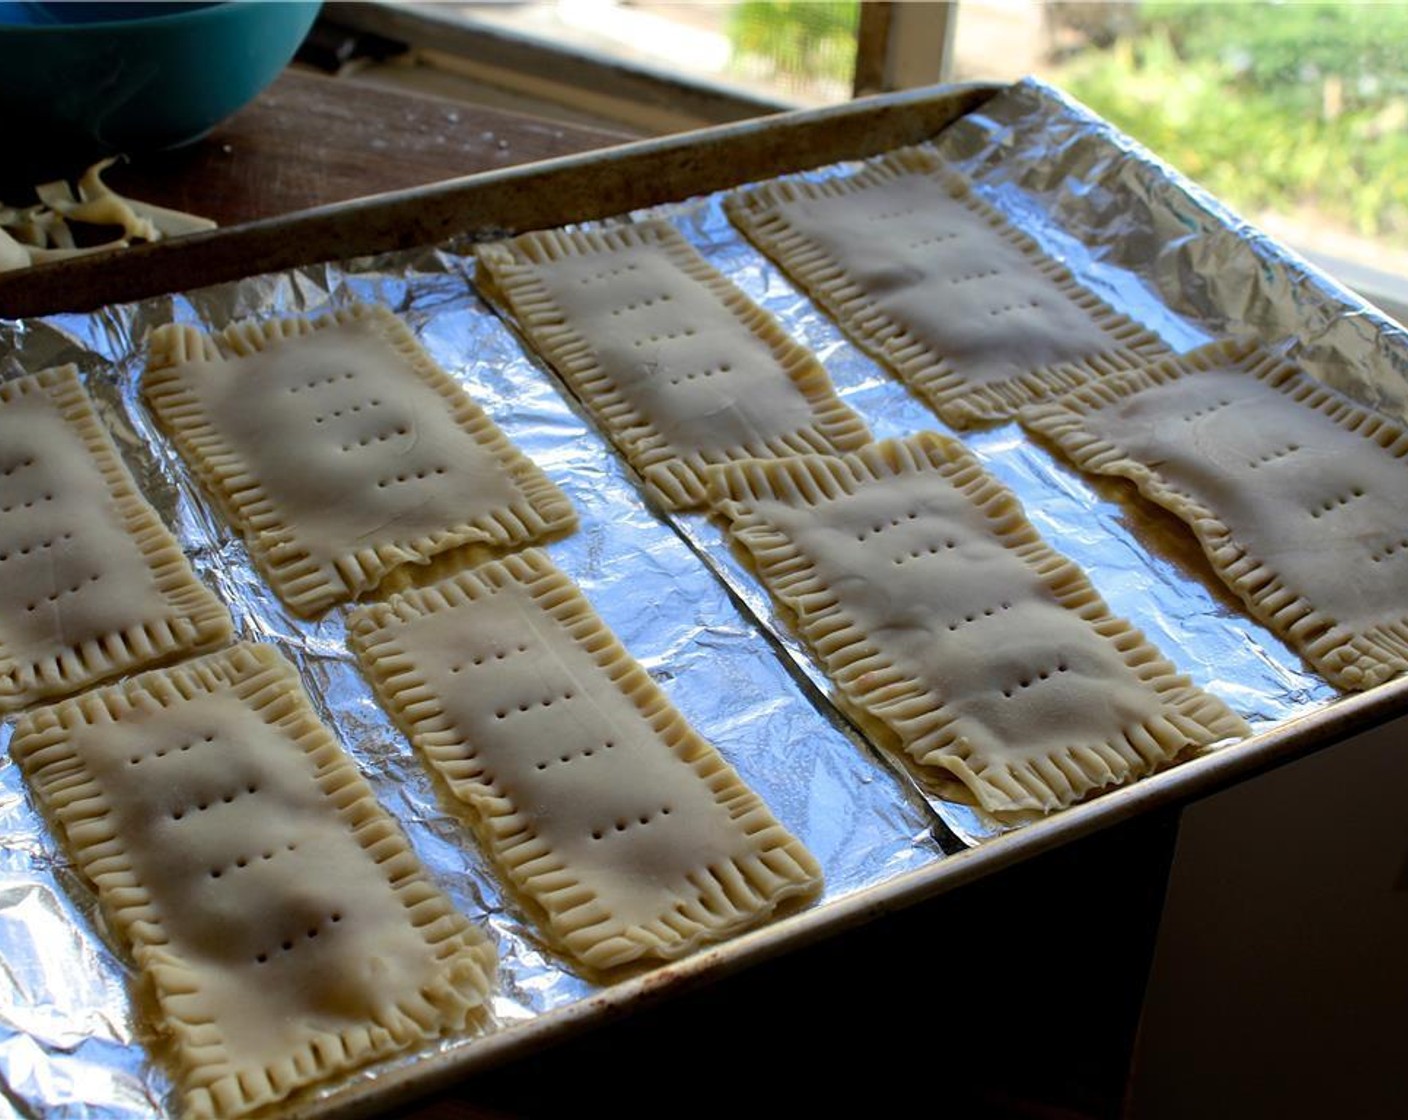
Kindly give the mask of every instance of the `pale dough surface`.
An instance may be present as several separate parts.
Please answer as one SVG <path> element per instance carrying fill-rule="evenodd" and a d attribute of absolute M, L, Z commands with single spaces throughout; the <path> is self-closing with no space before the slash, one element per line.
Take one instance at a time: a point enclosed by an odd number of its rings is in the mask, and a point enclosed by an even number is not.
<path fill-rule="evenodd" d="M 512 548 L 571 527 L 576 519 L 566 498 L 433 362 L 402 323 L 384 309 L 358 306 L 319 320 L 289 320 L 239 325 L 212 339 L 184 327 L 162 327 L 153 337 L 144 390 L 168 430 L 250 544 L 253 556 L 280 595 L 299 613 L 308 615 L 374 587 L 392 567 L 468 543 Z"/>
<path fill-rule="evenodd" d="M 528 338 L 569 383 L 627 457 L 672 509 L 699 505 L 704 499 L 700 473 L 707 464 L 745 458 L 851 450 L 870 440 L 865 424 L 838 399 L 817 358 L 786 335 L 780 325 L 705 261 L 667 221 L 649 221 L 599 231 L 534 233 L 479 249 L 481 280 L 506 301 Z"/>
<path fill-rule="evenodd" d="M 71 365 L 0 384 L 0 711 L 79 690 L 97 680 L 222 643 L 230 638 L 230 617 L 215 597 L 196 579 L 178 545 L 136 489 L 86 395 Z"/>
<path fill-rule="evenodd" d="M 728 214 L 757 245 L 774 258 L 861 343 L 934 404 L 944 421 L 958 427 L 1009 417 L 1017 406 L 1164 350 L 1152 334 L 1112 310 L 981 200 L 934 156 L 917 148 L 877 159 L 853 177 L 817 182 L 781 181 L 738 192 L 727 201 Z"/>
<path fill-rule="evenodd" d="M 193 1117 L 243 1114 L 341 1070 L 463 1026 L 487 996 L 494 965 L 494 951 L 429 882 L 392 819 L 381 809 L 355 767 L 315 717 L 292 668 L 268 646 L 240 645 L 225 652 L 30 714 L 17 727 L 11 749 L 83 871 L 97 886 L 100 905 L 154 988 L 163 1030 L 171 1035 L 185 1106 Z"/>
<path fill-rule="evenodd" d="M 350 628 L 353 646 L 383 700 L 449 787 L 472 810 L 482 839 L 502 873 L 545 917 L 548 934 L 559 946 L 592 967 L 607 968 L 646 956 L 672 958 L 762 919 L 787 897 L 814 892 L 821 885 L 819 867 L 713 748 L 693 731 L 641 667 L 623 649 L 572 583 L 536 549 L 355 612 Z"/>
<path fill-rule="evenodd" d="M 797 624 L 848 701 L 885 730 L 917 767 L 956 776 L 990 811 L 1050 810 L 1147 772 L 1192 747 L 1246 731 L 1242 722 L 1218 701 L 1192 687 L 1131 625 L 1111 614 L 1079 569 L 1046 547 L 1009 493 L 989 478 L 958 442 L 927 433 L 905 441 L 887 441 L 841 459 L 812 458 L 720 468 L 712 475 L 715 503 L 770 590 L 796 614 Z"/>
<path fill-rule="evenodd" d="M 1024 424 L 1050 438 L 1082 468 L 1132 478 L 1145 494 L 1188 521 L 1219 573 L 1255 614 L 1285 638 L 1337 686 L 1363 689 L 1408 669 L 1408 435 L 1401 426 L 1344 399 L 1287 364 L 1231 345 L 1219 345 L 1024 414 Z"/>

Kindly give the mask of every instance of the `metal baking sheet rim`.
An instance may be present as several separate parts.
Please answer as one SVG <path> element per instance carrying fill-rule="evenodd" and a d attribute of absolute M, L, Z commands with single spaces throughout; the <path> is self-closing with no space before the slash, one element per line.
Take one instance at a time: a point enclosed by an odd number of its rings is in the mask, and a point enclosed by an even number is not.
<path fill-rule="evenodd" d="M 1288 721 L 1237 746 L 1189 761 L 943 859 L 938 865 L 914 871 L 815 909 L 801 911 L 675 963 L 663 965 L 570 1006 L 498 1032 L 461 1049 L 427 1056 L 411 1067 L 379 1071 L 375 1084 L 349 1086 L 326 1098 L 276 1113 L 291 1120 L 327 1120 L 364 1115 L 432 1092 L 466 1076 L 513 1059 L 546 1042 L 562 1040 L 640 1002 L 655 1002 L 686 984 L 697 985 L 723 977 L 961 887 L 1033 857 L 1148 812 L 1177 805 L 1221 789 L 1408 714 L 1408 681 L 1405 677 L 1363 693 L 1345 696 L 1328 707 Z"/>
<path fill-rule="evenodd" d="M 81 310 L 313 263 L 439 242 L 454 236 L 501 234 L 604 217 L 787 172 L 871 154 L 927 138 L 1007 87 L 973 82 L 876 97 L 829 109 L 792 113 L 452 180 L 423 188 L 357 200 L 103 257 L 84 258 L 0 278 L 0 317 L 15 318 Z M 800 911 L 712 948 L 623 981 L 589 998 L 405 1066 L 379 1069 L 374 1079 L 354 1081 L 327 1097 L 282 1105 L 273 1114 L 293 1118 L 363 1116 L 418 1096 L 690 986 L 714 980 L 951 890 L 1133 817 L 1201 797 L 1408 713 L 1408 679 L 1399 679 L 1261 732 L 1235 747 L 1205 755 L 916 870 L 817 908 Z"/>
<path fill-rule="evenodd" d="M 831 108 L 782 114 L 472 175 L 418 188 L 362 198 L 167 241 L 0 274 L 0 318 L 27 318 L 62 312 L 77 312 L 295 267 L 441 243 L 453 237 L 486 237 L 602 218 L 827 163 L 867 156 L 926 139 L 1008 87 L 989 83 L 964 83 L 862 99 Z"/>

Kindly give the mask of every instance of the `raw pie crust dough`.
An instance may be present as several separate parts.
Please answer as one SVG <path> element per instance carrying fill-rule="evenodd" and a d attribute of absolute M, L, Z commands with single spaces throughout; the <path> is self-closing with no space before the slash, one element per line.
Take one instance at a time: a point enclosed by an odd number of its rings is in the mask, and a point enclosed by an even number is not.
<path fill-rule="evenodd" d="M 1112 615 L 1079 568 L 1047 547 L 1010 493 L 990 478 L 958 442 L 930 432 L 902 441 L 884 441 L 842 458 L 815 457 L 734 465 L 711 471 L 711 498 L 771 592 L 795 614 L 797 627 L 851 706 L 883 745 L 904 751 L 922 778 L 957 777 L 990 812 L 1049 811 L 1152 770 L 1188 749 L 1247 732 L 1244 722 L 1216 699 L 1191 686 L 1129 622 Z"/>
<path fill-rule="evenodd" d="M 1283 638 L 1338 688 L 1364 690 L 1408 669 L 1408 429 L 1350 401 L 1284 361 L 1228 342 L 1092 386 L 1021 415 L 1027 428 L 1049 439 L 1082 470 L 1132 479 L 1145 496 L 1187 521 L 1221 579 L 1243 600 L 1251 614 Z"/>
<path fill-rule="evenodd" d="M 179 545 L 140 495 L 71 366 L 64 366 L 0 384 L 0 713 L 78 690 L 99 680 L 224 643 L 232 633 L 228 612 L 190 569 Z"/>
<path fill-rule="evenodd" d="M 132 953 L 169 1032 L 188 1116 L 239 1116 L 343 1070 L 466 1025 L 491 988 L 494 950 L 430 882 L 392 819 L 312 710 L 292 667 L 268 646 L 244 645 L 30 713 L 18 723 L 10 748 L 84 874 L 95 884 L 104 914 Z"/>
<path fill-rule="evenodd" d="M 375 587 L 391 569 L 464 544 L 516 547 L 576 525 L 570 502 L 434 362 L 406 327 L 385 308 L 358 305 L 315 320 L 297 318 L 236 324 L 211 338 L 188 326 L 168 325 L 153 333 L 143 391 L 183 454 L 247 540 L 253 558 L 282 598 L 300 615 L 309 616 Z"/>
<path fill-rule="evenodd" d="M 783 900 L 817 891 L 822 873 L 813 858 L 775 819 L 712 746 L 695 733 L 639 664 L 632 659 L 573 584 L 536 549 L 460 573 L 457 578 L 354 611 L 349 629 L 353 646 L 384 703 L 453 792 L 469 806 L 485 847 L 511 885 L 544 915 L 547 931 L 561 948 L 593 968 L 604 969 L 644 957 L 675 958 L 765 917 Z"/>
<path fill-rule="evenodd" d="M 831 314 L 855 341 L 929 401 L 946 423 L 957 428 L 1009 419 L 1021 405 L 1168 353 L 1154 334 L 1109 307 L 984 201 L 934 153 L 918 148 L 898 151 L 872 161 L 854 176 L 817 182 L 779 180 L 733 194 L 724 203 L 731 220 Z"/>
<path fill-rule="evenodd" d="M 601 231 L 533 233 L 479 249 L 480 283 L 507 303 L 531 343 L 555 367 L 668 509 L 701 506 L 705 493 L 700 473 L 708 464 L 740 459 L 851 450 L 870 441 L 864 422 L 839 400 L 826 372 L 810 352 L 792 340 L 767 313 L 706 262 L 668 221 L 648 221 Z"/>

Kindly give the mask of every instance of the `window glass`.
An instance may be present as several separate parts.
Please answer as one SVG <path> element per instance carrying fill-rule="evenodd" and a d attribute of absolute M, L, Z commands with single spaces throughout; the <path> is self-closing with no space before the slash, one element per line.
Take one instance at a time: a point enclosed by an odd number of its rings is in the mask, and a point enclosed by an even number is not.
<path fill-rule="evenodd" d="M 1142 3 L 1042 3 L 1037 0 L 962 0 L 955 37 L 954 77 L 1011 79 L 1031 72 L 1067 91 L 1278 238 L 1314 253 L 1355 260 L 1389 272 L 1408 273 L 1408 5 L 1381 3 L 1199 3 L 1146 0 Z"/>
<path fill-rule="evenodd" d="M 730 0 L 726 2 L 687 2 L 658 0 L 535 0 L 525 3 L 458 4 L 438 7 L 438 11 L 457 10 L 471 18 L 537 36 L 558 44 L 581 47 L 675 72 L 736 86 L 770 98 L 811 106 L 849 99 L 854 69 L 859 0 Z"/>

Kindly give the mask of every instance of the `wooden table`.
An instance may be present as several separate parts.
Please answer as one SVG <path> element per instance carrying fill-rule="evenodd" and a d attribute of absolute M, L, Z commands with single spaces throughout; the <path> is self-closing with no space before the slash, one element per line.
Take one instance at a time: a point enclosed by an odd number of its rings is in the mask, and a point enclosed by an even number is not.
<path fill-rule="evenodd" d="M 556 123 L 514 113 L 431 98 L 289 70 L 251 104 L 204 139 L 182 149 L 148 155 L 113 169 L 106 177 L 115 190 L 141 200 L 206 216 L 225 226 L 504 167 L 616 145 L 637 138 L 630 134 Z"/>
<path fill-rule="evenodd" d="M 629 1016 L 467 1081 L 398 1114 L 421 1120 L 502 1116 L 557 1116 L 583 1110 L 630 1118 L 676 1112 L 751 1115 L 776 1108 L 792 1112 L 837 1105 L 836 1090 L 865 1092 L 877 1112 L 898 1108 L 901 1091 L 913 1087 L 936 1111 L 950 1116 L 1111 1117 L 1117 1115 L 1176 832 L 1176 812 L 1164 810 L 1038 857 L 1013 869 L 695 992 L 677 993 L 662 1007 L 633 1007 Z M 230 225 L 514 164 L 614 145 L 628 136 L 289 72 L 250 106 L 198 144 L 113 169 L 112 186 L 143 200 L 200 213 Z"/>

